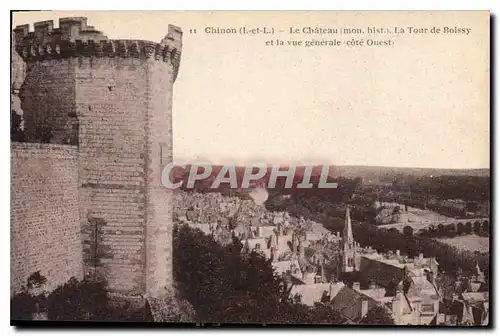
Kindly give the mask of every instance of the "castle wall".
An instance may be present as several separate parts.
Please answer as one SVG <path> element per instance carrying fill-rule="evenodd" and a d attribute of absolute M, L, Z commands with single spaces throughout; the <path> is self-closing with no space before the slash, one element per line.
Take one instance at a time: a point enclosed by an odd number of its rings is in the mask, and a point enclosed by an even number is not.
<path fill-rule="evenodd" d="M 15 50 L 15 35 L 16 34 L 12 33 L 12 43 L 11 50 L 12 54 L 11 65 L 11 90 L 14 91 L 19 90 L 23 84 L 26 70 L 25 64 L 21 57 Z"/>
<path fill-rule="evenodd" d="M 80 217 L 84 233 L 84 250 L 86 270 L 92 272 L 94 261 L 92 257 L 92 240 L 88 236 L 94 231 L 94 218 L 102 221 L 101 236 L 97 239 L 103 250 L 103 255 L 100 259 L 99 272 L 106 278 L 110 291 L 131 294 L 146 294 L 157 297 L 167 284 L 172 284 L 172 207 L 171 194 L 161 183 L 162 168 L 172 160 L 171 123 L 172 68 L 163 62 L 130 58 L 93 58 L 81 60 L 75 68 L 76 88 L 76 112 L 79 122 L 79 160 L 81 191 Z"/>
<path fill-rule="evenodd" d="M 173 191 L 165 188 L 161 182 L 162 171 L 166 164 L 170 163 L 173 157 L 172 128 L 172 87 L 176 74 L 173 66 L 160 62 L 153 62 L 148 68 L 148 77 L 150 81 L 146 92 L 149 104 L 147 109 L 146 142 L 146 174 L 147 193 L 146 204 L 147 208 L 146 219 L 148 224 L 146 232 L 146 243 L 149 247 L 146 252 L 146 294 L 151 297 L 165 296 L 166 286 L 173 283 L 172 260 L 172 233 Z"/>
<path fill-rule="evenodd" d="M 23 111 L 24 124 L 26 135 L 31 142 L 47 142 L 59 144 L 76 144 L 75 137 L 72 133 L 76 133 L 75 96 L 75 85 L 74 60 L 68 59 L 55 59 L 37 63 L 28 64 L 25 79 L 20 91 L 20 95 L 22 102 L 21 106 Z"/>
<path fill-rule="evenodd" d="M 103 245 L 105 255 L 101 259 L 102 266 L 100 270 L 108 282 L 110 291 L 143 294 L 145 286 L 145 249 L 144 242 L 146 220 L 145 216 L 146 186 L 145 175 L 146 121 L 149 105 L 147 92 L 150 80 L 145 63 L 138 59 L 94 58 L 91 65 L 90 59 L 85 59 L 75 68 L 76 80 L 76 103 L 79 122 L 79 156 L 80 178 L 82 196 L 81 213 L 82 227 L 88 232 L 92 232 L 91 218 L 99 218 L 103 220 L 102 234 L 99 243 Z M 91 244 L 84 244 L 87 268 L 92 267 L 91 252 Z"/>
<path fill-rule="evenodd" d="M 78 157 L 77 147 L 46 144 L 22 143 L 12 143 L 11 148 L 11 294 L 19 290 L 31 274 L 38 271 L 47 278 L 47 286 L 52 289 L 66 282 L 72 276 L 79 278 L 83 276 L 82 263 L 82 250 L 78 206 L 78 171 L 77 167 Z"/>
<path fill-rule="evenodd" d="M 59 19 L 59 28 L 54 28 L 52 21 L 34 23 L 35 31 L 30 33 L 28 25 L 15 28 L 16 50 L 26 63 L 27 73 L 22 92 L 25 106 L 25 129 L 35 141 L 46 141 L 39 134 L 40 126 L 46 126 L 50 132 L 50 142 L 62 144 L 78 144 L 78 155 L 75 165 L 78 175 L 78 213 L 83 245 L 83 266 L 85 274 L 100 274 L 107 282 L 109 291 L 131 295 L 145 295 L 158 298 L 164 296 L 172 285 L 172 204 L 170 192 L 161 185 L 162 168 L 172 160 L 172 88 L 179 67 L 182 33 L 178 27 L 169 25 L 167 34 L 161 43 L 139 40 L 109 40 L 86 22 L 86 18 Z"/>

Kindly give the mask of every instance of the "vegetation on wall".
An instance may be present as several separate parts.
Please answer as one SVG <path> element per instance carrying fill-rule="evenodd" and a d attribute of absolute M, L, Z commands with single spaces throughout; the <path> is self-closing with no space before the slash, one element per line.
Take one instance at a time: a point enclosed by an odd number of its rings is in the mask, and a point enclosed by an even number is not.
<path fill-rule="evenodd" d="M 93 277 L 98 278 L 102 277 L 101 271 L 102 267 L 102 259 L 111 256 L 109 247 L 102 243 L 103 235 L 103 228 L 106 223 L 104 219 L 100 218 L 89 217 L 87 225 L 82 232 L 84 235 L 84 251 L 85 265 L 87 268 L 87 273 L 91 273 Z"/>

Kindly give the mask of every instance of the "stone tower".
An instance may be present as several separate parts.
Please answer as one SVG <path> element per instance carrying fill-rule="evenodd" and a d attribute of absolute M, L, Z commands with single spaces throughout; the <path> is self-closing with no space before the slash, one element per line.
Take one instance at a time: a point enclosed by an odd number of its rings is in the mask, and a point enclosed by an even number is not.
<path fill-rule="evenodd" d="M 347 206 L 345 222 L 345 225 L 342 236 L 342 273 L 351 272 L 355 271 L 355 245 L 353 237 L 352 229 L 352 225 L 350 215 L 350 208 Z"/>
<path fill-rule="evenodd" d="M 87 19 L 82 17 L 59 19 L 59 28 L 54 28 L 53 20 L 34 23 L 34 31 L 30 31 L 28 25 L 18 26 L 14 31 L 16 50 L 26 64 L 26 77 L 20 92 L 22 103 L 25 133 L 28 141 L 78 145 L 79 204 L 85 272 L 102 275 L 107 281 L 110 292 L 159 298 L 165 295 L 172 283 L 172 194 L 161 185 L 161 170 L 172 158 L 172 90 L 179 68 L 182 43 L 181 29 L 169 24 L 167 36 L 159 43 L 141 40 L 110 40 L 94 27 L 87 25 Z"/>

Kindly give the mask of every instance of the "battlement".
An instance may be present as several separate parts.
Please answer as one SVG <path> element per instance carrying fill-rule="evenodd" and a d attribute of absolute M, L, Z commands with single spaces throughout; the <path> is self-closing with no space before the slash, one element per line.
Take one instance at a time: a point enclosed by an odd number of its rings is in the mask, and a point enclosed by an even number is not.
<path fill-rule="evenodd" d="M 160 43 L 142 40 L 110 40 L 94 27 L 87 25 L 87 18 L 82 17 L 59 18 L 59 28 L 55 28 L 52 20 L 34 23 L 34 31 L 29 31 L 29 25 L 21 25 L 14 28 L 15 49 L 26 63 L 37 62 L 52 59 L 78 57 L 130 57 L 144 59 L 152 58 L 166 62 L 170 62 L 174 67 L 174 80 L 177 74 L 180 60 L 182 45 L 182 30 L 177 26 L 169 25 L 167 34 Z"/>
<path fill-rule="evenodd" d="M 56 43 L 62 40 L 68 41 L 85 40 L 90 39 L 99 41 L 108 39 L 103 33 L 97 30 L 92 26 L 87 26 L 87 18 L 82 17 L 59 18 L 59 28 L 54 28 L 54 23 L 52 20 L 37 22 L 34 23 L 34 31 L 30 31 L 28 24 L 18 26 L 14 29 L 16 44 L 17 46 L 42 45 L 48 43 Z"/>

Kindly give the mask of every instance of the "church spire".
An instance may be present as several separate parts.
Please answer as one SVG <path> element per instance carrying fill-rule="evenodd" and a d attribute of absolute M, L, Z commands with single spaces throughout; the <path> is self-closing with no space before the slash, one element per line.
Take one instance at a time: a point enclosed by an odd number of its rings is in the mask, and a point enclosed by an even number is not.
<path fill-rule="evenodd" d="M 485 282 L 485 278 L 484 274 L 481 270 L 477 262 L 476 263 L 476 281 L 483 282 Z"/>
<path fill-rule="evenodd" d="M 350 208 L 351 207 L 347 206 L 346 213 L 345 221 L 345 225 L 343 233 L 343 244 L 346 245 L 351 245 L 354 241 L 353 237 L 351 220 L 350 215 Z"/>
<path fill-rule="evenodd" d="M 343 259 L 342 266 L 342 271 L 343 273 L 355 271 L 355 248 L 352 230 L 352 225 L 350 215 L 350 210 L 349 205 L 346 210 L 345 226 L 343 231 L 342 240 L 343 249 L 342 258 Z"/>

